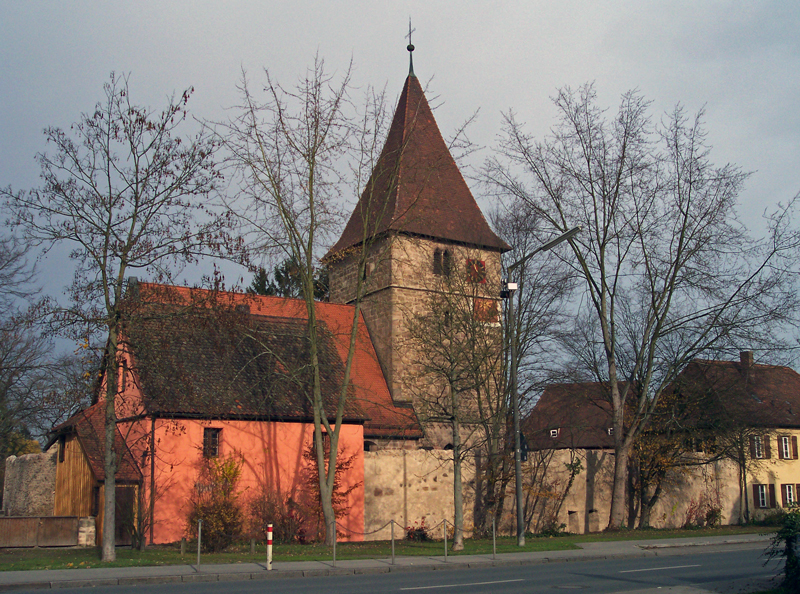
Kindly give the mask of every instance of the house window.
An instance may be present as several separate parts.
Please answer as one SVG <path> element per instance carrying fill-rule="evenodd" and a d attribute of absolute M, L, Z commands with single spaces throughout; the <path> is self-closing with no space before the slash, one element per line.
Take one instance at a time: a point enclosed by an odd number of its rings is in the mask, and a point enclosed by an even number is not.
<path fill-rule="evenodd" d="M 791 448 L 791 442 L 789 436 L 781 436 L 779 439 L 779 450 L 781 459 L 791 459 L 792 455 Z"/>
<path fill-rule="evenodd" d="M 783 505 L 783 507 L 789 507 L 793 506 L 797 504 L 797 489 L 795 484 L 783 484 L 781 486 Z"/>
<path fill-rule="evenodd" d="M 474 317 L 476 321 L 490 323 L 499 323 L 499 310 L 497 301 L 493 299 L 479 298 L 474 299 Z"/>
<path fill-rule="evenodd" d="M 763 509 L 766 508 L 776 508 L 775 485 L 771 484 L 752 484 L 753 492 L 754 507 Z"/>
<path fill-rule="evenodd" d="M 756 485 L 757 489 L 757 493 L 758 499 L 756 503 L 758 508 L 766 508 L 768 503 L 767 494 L 767 486 L 762 484 L 758 484 L 760 485 Z"/>
<path fill-rule="evenodd" d="M 482 284 L 486 283 L 486 269 L 484 260 L 471 259 L 467 259 L 466 264 L 466 274 L 468 282 L 473 283 Z"/>
<path fill-rule="evenodd" d="M 555 439 L 556 438 L 558 437 L 559 433 L 559 429 L 551 429 L 550 432 L 550 437 Z"/>
<path fill-rule="evenodd" d="M 217 428 L 205 428 L 203 438 L 203 457 L 210 458 L 218 457 L 220 453 L 220 447 L 221 429 Z"/>
<path fill-rule="evenodd" d="M 797 436 L 781 436 L 778 438 L 779 454 L 780 459 L 788 460 L 791 459 L 798 459 L 798 455 Z"/>
<path fill-rule="evenodd" d="M 449 250 L 436 249 L 434 252 L 433 274 L 447 277 L 450 275 L 451 267 L 451 256 Z"/>
<path fill-rule="evenodd" d="M 751 436 L 751 453 L 753 458 L 760 459 L 764 459 L 764 451 L 762 437 L 760 436 Z"/>

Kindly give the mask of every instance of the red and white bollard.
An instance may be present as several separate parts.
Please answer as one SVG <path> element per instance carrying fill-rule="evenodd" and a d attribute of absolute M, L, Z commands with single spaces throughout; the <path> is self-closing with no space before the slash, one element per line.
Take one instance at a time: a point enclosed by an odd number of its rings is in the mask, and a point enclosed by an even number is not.
<path fill-rule="evenodd" d="M 267 532 L 267 570 L 270 571 L 272 570 L 272 558 L 273 536 L 273 525 L 268 523 Z"/>

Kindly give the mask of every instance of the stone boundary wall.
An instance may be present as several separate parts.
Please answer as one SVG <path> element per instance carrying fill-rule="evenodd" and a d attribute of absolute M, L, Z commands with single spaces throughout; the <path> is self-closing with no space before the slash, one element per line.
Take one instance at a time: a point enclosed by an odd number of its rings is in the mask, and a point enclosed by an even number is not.
<path fill-rule="evenodd" d="M 365 540 L 387 540 L 391 538 L 391 528 L 385 525 L 392 519 L 401 526 L 394 528 L 394 539 L 402 539 L 405 535 L 403 528 L 420 526 L 433 527 L 446 519 L 453 524 L 453 464 L 451 451 L 433 450 L 380 450 L 364 453 L 365 501 Z M 473 461 L 469 460 L 462 463 L 462 479 L 464 503 L 464 528 L 466 537 L 470 537 L 473 526 L 474 486 L 475 469 Z M 429 533 L 433 538 L 442 538 L 442 527 Z"/>
<path fill-rule="evenodd" d="M 724 525 L 738 524 L 739 505 L 738 472 L 734 464 L 725 460 L 696 466 L 669 472 L 662 494 L 651 513 L 650 526 L 654 528 L 679 528 L 699 515 L 703 517 L 707 505 L 719 506 L 721 513 L 720 523 Z M 609 519 L 614 460 L 614 452 L 603 450 L 577 450 L 573 454 L 581 460 L 583 469 L 576 477 L 557 515 L 556 524 L 565 524 L 567 532 L 579 534 L 600 531 L 606 528 Z M 563 491 L 568 475 L 564 464 L 571 461 L 569 450 L 557 450 L 554 455 L 545 474 L 547 497 L 555 497 Z"/>
<path fill-rule="evenodd" d="M 3 503 L 3 516 L 52 516 L 54 512 L 57 454 L 58 448 L 51 448 L 48 452 L 37 454 L 29 454 L 18 457 L 10 456 L 6 461 Z"/>
<path fill-rule="evenodd" d="M 392 531 L 386 524 L 393 519 L 397 524 L 394 529 L 395 540 L 405 538 L 404 527 L 419 527 L 424 519 L 425 527 L 437 526 L 444 518 L 453 523 L 452 452 L 439 450 L 380 450 L 364 453 L 365 501 L 365 540 L 389 540 Z M 534 532 L 563 523 L 567 532 L 579 534 L 603 531 L 609 519 L 614 459 L 613 452 L 605 450 L 554 451 L 543 473 L 533 480 L 535 465 L 533 458 L 523 465 L 525 494 L 529 505 L 538 498 L 530 525 Z M 651 527 L 656 528 L 680 528 L 709 503 L 721 507 L 721 524 L 738 524 L 739 495 L 736 466 L 728 462 L 717 462 L 672 473 L 663 494 L 651 513 Z M 463 463 L 464 528 L 466 537 L 471 536 L 474 518 L 475 494 L 475 467 L 472 459 Z M 498 532 L 507 534 L 514 529 L 514 483 L 511 479 Z M 582 468 L 564 497 L 564 490 L 570 479 L 566 464 L 577 458 L 581 460 Z M 435 538 L 442 538 L 441 527 L 429 534 Z M 558 503 L 563 497 L 563 503 L 556 513 Z"/>

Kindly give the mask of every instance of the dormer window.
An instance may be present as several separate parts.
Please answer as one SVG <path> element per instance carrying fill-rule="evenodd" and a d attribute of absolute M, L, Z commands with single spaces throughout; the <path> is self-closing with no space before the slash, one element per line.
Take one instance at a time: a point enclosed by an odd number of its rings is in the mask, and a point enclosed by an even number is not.
<path fill-rule="evenodd" d="M 607 433 L 609 436 L 613 436 L 614 434 L 614 428 L 612 427 L 608 427 L 607 429 Z"/>
<path fill-rule="evenodd" d="M 449 250 L 442 250 L 437 248 L 434 252 L 433 274 L 447 277 L 450 275 L 451 267 L 451 256 Z"/>
<path fill-rule="evenodd" d="M 559 435 L 559 431 L 561 431 L 557 428 L 555 429 L 551 429 L 550 432 L 550 437 L 554 439 L 558 437 Z"/>

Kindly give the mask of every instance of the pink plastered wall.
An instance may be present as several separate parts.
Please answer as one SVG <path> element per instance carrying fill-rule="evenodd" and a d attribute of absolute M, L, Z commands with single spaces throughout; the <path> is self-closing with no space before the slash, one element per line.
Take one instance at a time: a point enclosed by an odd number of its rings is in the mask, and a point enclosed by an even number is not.
<path fill-rule="evenodd" d="M 313 440 L 313 424 L 254 421 L 211 421 L 158 419 L 155 423 L 156 456 L 155 461 L 155 492 L 153 542 L 157 544 L 175 542 L 185 536 L 191 498 L 198 476 L 198 466 L 202 459 L 203 430 L 208 427 L 221 429 L 220 456 L 236 455 L 242 460 L 242 473 L 238 488 L 242 504 L 262 489 L 270 489 L 282 497 L 290 496 L 296 501 L 303 501 L 307 495 L 304 483 L 307 461 L 303 459 L 303 452 Z M 342 479 L 343 489 L 355 484 L 360 485 L 350 493 L 347 517 L 340 520 L 340 540 L 363 541 L 364 513 L 363 427 L 359 425 L 343 425 L 340 432 L 339 456 L 355 456 L 352 467 Z M 139 443 L 148 443 L 152 424 L 149 419 L 136 424 L 129 435 L 139 435 Z M 145 478 L 143 488 L 147 500 L 151 487 L 149 458 L 136 451 Z"/>

